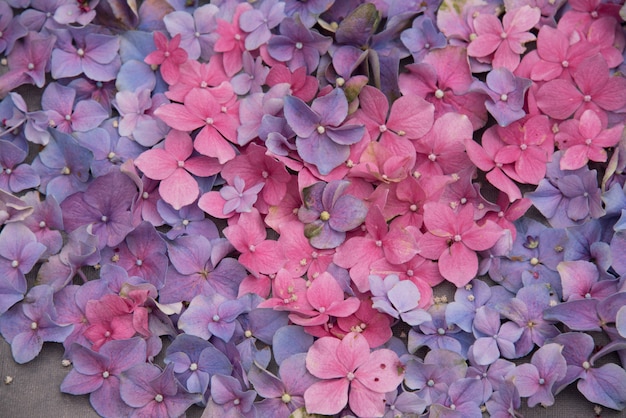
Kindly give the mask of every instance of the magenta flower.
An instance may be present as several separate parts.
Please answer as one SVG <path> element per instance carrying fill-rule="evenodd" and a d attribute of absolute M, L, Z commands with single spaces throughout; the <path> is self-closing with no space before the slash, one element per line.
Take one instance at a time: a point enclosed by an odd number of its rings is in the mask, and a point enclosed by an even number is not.
<path fill-rule="evenodd" d="M 362 139 L 365 130 L 363 126 L 345 123 L 348 112 L 348 102 L 343 90 L 336 88 L 326 95 L 315 99 L 310 107 L 299 98 L 292 96 L 284 97 L 284 111 L 287 122 L 296 134 L 296 147 L 301 158 L 306 162 L 315 165 L 321 174 L 325 175 L 346 161 L 350 152 L 350 145 L 357 143 Z"/>
<path fill-rule="evenodd" d="M 47 116 L 49 125 L 63 132 L 70 134 L 76 131 L 85 132 L 97 127 L 109 116 L 107 111 L 95 100 L 84 100 L 78 101 L 74 107 L 76 91 L 72 88 L 53 82 L 48 85 L 42 94 L 41 105 Z"/>
<path fill-rule="evenodd" d="M 581 115 L 579 120 L 573 119 L 567 120 L 559 125 L 559 131 L 555 137 L 560 149 L 564 149 L 563 155 L 561 156 L 560 165 L 561 170 L 575 170 L 584 166 L 590 161 L 603 162 L 607 161 L 607 152 L 605 148 L 614 147 L 619 143 L 624 127 L 622 123 L 617 124 L 608 129 L 606 126 L 595 112 L 591 110 L 585 110 Z"/>
<path fill-rule="evenodd" d="M 525 52 L 525 43 L 535 40 L 535 35 L 529 32 L 539 21 L 542 13 L 539 9 L 527 5 L 506 12 L 501 23 L 496 14 L 486 13 L 481 13 L 474 20 L 474 26 L 477 37 L 470 42 L 467 50 L 468 56 L 486 60 L 493 54 L 492 64 L 493 68 L 503 67 L 512 72 L 516 69 L 520 61 L 520 54 Z"/>
<path fill-rule="evenodd" d="M 531 363 L 526 363 L 518 366 L 506 376 L 513 377 L 516 386 L 519 392 L 522 397 L 528 397 L 528 406 L 531 407 L 540 404 L 545 407 L 554 404 L 553 385 L 566 376 L 567 368 L 566 361 L 562 354 L 563 346 L 555 343 L 550 343 L 544 345 L 532 355 Z"/>
<path fill-rule="evenodd" d="M 464 286 L 477 275 L 478 267 L 478 258 L 475 252 L 486 250 L 493 246 L 502 235 L 502 229 L 493 222 L 488 220 L 483 226 L 478 226 L 473 219 L 474 208 L 465 204 L 456 214 L 448 205 L 436 202 L 431 202 L 424 205 L 424 224 L 428 230 L 419 241 L 420 254 L 426 258 L 438 260 L 439 270 L 443 277 L 458 287 Z"/>
<path fill-rule="evenodd" d="M 244 212 L 240 214 L 239 219 L 237 223 L 229 226 L 223 230 L 224 235 L 241 254 L 239 258 L 240 263 L 255 275 L 276 273 L 281 268 L 285 261 L 280 246 L 276 241 L 266 239 L 267 233 L 259 212 L 254 208 L 249 212 Z"/>
<path fill-rule="evenodd" d="M 289 315 L 289 319 L 295 324 L 307 327 L 325 324 L 329 322 L 331 316 L 336 317 L 346 317 L 356 312 L 359 307 L 361 302 L 355 297 L 349 297 L 344 300 L 344 293 L 337 281 L 330 273 L 324 272 L 316 278 L 306 290 L 306 299 L 310 305 L 310 309 L 303 309 Z"/>
<path fill-rule="evenodd" d="M 346 192 L 351 182 L 340 180 L 336 180 L 329 183 L 318 182 L 302 190 L 304 204 L 298 211 L 298 218 L 305 224 L 304 233 L 313 247 L 320 249 L 336 248 L 344 242 L 347 232 L 356 228 L 364 221 L 367 214 L 367 207 L 361 200 Z"/>
<path fill-rule="evenodd" d="M 237 135 L 236 131 L 239 124 L 238 118 L 227 112 L 222 112 L 223 104 L 219 102 L 213 94 L 206 89 L 193 89 L 184 97 L 184 104 L 173 103 L 162 105 L 153 113 L 174 129 L 190 132 L 198 128 L 202 128 L 195 137 L 194 148 L 200 153 L 207 156 L 217 158 L 221 165 L 235 157 L 235 151 L 228 141 L 235 142 Z"/>
<path fill-rule="evenodd" d="M 160 71 L 163 78 L 168 84 L 175 84 L 180 77 L 180 66 L 187 61 L 188 55 L 184 49 L 180 48 L 181 36 L 180 34 L 175 35 L 172 39 L 168 41 L 165 35 L 158 31 L 154 31 L 154 42 L 157 49 L 146 56 L 144 60 L 146 63 L 153 66 L 160 65 Z"/>
<path fill-rule="evenodd" d="M 199 194 L 199 188 L 197 182 L 191 175 L 206 177 L 219 173 L 221 166 L 215 159 L 204 156 L 192 156 L 193 148 L 191 136 L 184 132 L 172 130 L 165 139 L 164 148 L 154 148 L 146 151 L 136 159 L 135 164 L 147 177 L 157 180 L 161 180 L 159 187 L 159 192 L 162 198 L 177 210 L 194 202 Z"/>
<path fill-rule="evenodd" d="M 605 111 L 616 111 L 623 108 L 626 104 L 626 78 L 619 76 L 610 76 L 608 65 L 602 56 L 598 54 L 584 60 L 572 74 L 572 80 L 558 79 L 550 81 L 540 87 L 536 94 L 537 107 L 549 116 L 558 119 L 567 119 L 573 114 L 580 116 L 587 108 L 605 115 Z"/>
<path fill-rule="evenodd" d="M 385 411 L 385 393 L 395 390 L 402 381 L 404 376 L 403 368 L 396 353 L 388 349 L 381 349 L 371 352 L 366 339 L 360 334 L 350 332 L 342 340 L 332 337 L 323 337 L 316 341 L 307 353 L 306 362 L 308 371 L 314 376 L 322 380 L 312 385 L 303 393 L 307 412 L 328 415 L 338 414 L 347 404 L 357 416 L 382 417 Z"/>
<path fill-rule="evenodd" d="M 242 54 L 245 49 L 245 43 L 247 35 L 240 27 L 239 21 L 240 17 L 243 13 L 252 9 L 249 3 L 240 3 L 237 6 L 232 17 L 232 23 L 223 19 L 217 18 L 217 28 L 215 31 L 218 36 L 214 46 L 214 51 L 222 53 L 224 69 L 227 75 L 231 77 L 237 73 L 242 67 Z"/>

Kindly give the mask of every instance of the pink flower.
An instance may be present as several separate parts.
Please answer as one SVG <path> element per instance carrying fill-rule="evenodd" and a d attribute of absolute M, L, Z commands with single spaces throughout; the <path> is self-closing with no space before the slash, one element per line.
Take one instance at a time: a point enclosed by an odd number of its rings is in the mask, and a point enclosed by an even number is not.
<path fill-rule="evenodd" d="M 228 141 L 236 141 L 239 122 L 238 118 L 234 117 L 223 104 L 219 102 L 213 94 L 206 89 L 200 89 L 194 88 L 184 97 L 184 104 L 171 103 L 163 105 L 156 109 L 154 114 L 160 118 L 171 127 L 178 130 L 190 132 L 198 128 L 202 128 L 195 138 L 194 147 L 198 152 L 204 155 L 217 158 L 221 165 L 235 157 L 235 151 L 233 147 Z"/>
<path fill-rule="evenodd" d="M 385 410 L 385 393 L 395 390 L 405 375 L 397 354 L 388 349 L 381 349 L 371 352 L 366 339 L 361 334 L 350 332 L 342 340 L 332 337 L 323 337 L 316 341 L 307 353 L 306 364 L 308 371 L 314 376 L 323 380 L 312 385 L 303 393 L 307 412 L 316 414 L 331 415 L 338 414 L 348 403 L 353 413 L 360 417 L 383 417 Z"/>
<path fill-rule="evenodd" d="M 492 247 L 502 235 L 502 229 L 492 221 L 486 221 L 483 226 L 478 226 L 473 219 L 474 211 L 473 206 L 463 205 L 456 214 L 448 205 L 437 202 L 430 202 L 424 205 L 424 224 L 428 230 L 419 241 L 420 255 L 428 259 L 438 260 L 439 271 L 444 278 L 459 287 L 464 286 L 475 277 L 478 271 L 478 258 L 475 251 L 483 251 Z"/>
<path fill-rule="evenodd" d="M 166 35 L 156 30 L 153 35 L 155 44 L 157 49 L 146 56 L 144 60 L 148 65 L 160 65 L 160 71 L 163 78 L 168 84 L 175 84 L 178 80 L 180 76 L 180 65 L 187 61 L 188 55 L 186 51 L 179 47 L 181 39 L 181 34 L 175 36 L 168 42 Z"/>
<path fill-rule="evenodd" d="M 226 74 L 231 77 L 237 73 L 242 68 L 243 64 L 242 56 L 245 49 L 245 41 L 247 33 L 242 30 L 239 25 L 239 19 L 242 13 L 253 8 L 247 3 L 240 3 L 236 8 L 232 19 L 232 23 L 218 18 L 216 32 L 218 37 L 214 47 L 214 51 L 223 53 L 223 63 Z"/>
<path fill-rule="evenodd" d="M 306 298 L 311 308 L 310 310 L 301 310 L 289 315 L 289 319 L 295 324 L 307 327 L 319 325 L 323 325 L 329 322 L 331 317 L 346 317 L 353 314 L 359 308 L 360 302 L 356 297 L 349 297 L 344 300 L 344 292 L 339 285 L 336 279 L 329 272 L 324 272 L 311 283 L 306 292 Z"/>
<path fill-rule="evenodd" d="M 474 26 L 477 37 L 468 45 L 467 52 L 469 56 L 484 59 L 493 54 L 492 64 L 493 68 L 504 67 L 513 72 L 519 64 L 521 54 L 525 52 L 525 43 L 535 40 L 535 35 L 529 32 L 539 21 L 541 17 L 541 10 L 527 5 L 511 10 L 504 15 L 502 22 L 495 14 L 481 13 L 474 19 Z"/>
<path fill-rule="evenodd" d="M 548 82 L 539 88 L 536 94 L 537 107 L 550 117 L 557 119 L 567 119 L 574 113 L 576 117 L 582 114 L 585 110 L 590 109 L 600 112 L 602 120 L 607 118 L 605 111 L 616 111 L 626 106 L 626 79 L 620 76 L 610 76 L 608 65 L 602 55 L 598 54 L 584 60 L 572 74 L 572 80 L 556 79 Z"/>
<path fill-rule="evenodd" d="M 560 161 L 560 170 L 574 170 L 582 167 L 587 164 L 589 160 L 599 162 L 607 162 L 607 152 L 604 148 L 613 147 L 619 143 L 624 127 L 622 123 L 616 125 L 608 129 L 595 112 L 591 110 L 587 110 L 581 115 L 580 120 L 572 119 L 565 121 L 559 125 L 559 131 L 554 138 L 559 145 L 559 148 L 565 150 Z"/>
<path fill-rule="evenodd" d="M 552 132 L 549 119 L 543 115 L 535 115 L 512 123 L 506 127 L 495 127 L 498 136 L 506 145 L 499 149 L 494 158 L 496 164 L 503 164 L 502 168 L 509 177 L 521 183 L 536 184 L 545 176 L 547 162 L 551 161 L 554 147 L 554 136 Z"/>
<path fill-rule="evenodd" d="M 249 212 L 244 212 L 240 214 L 237 224 L 231 225 L 223 230 L 224 235 L 241 254 L 238 260 L 245 267 L 253 274 L 269 274 L 276 273 L 283 265 L 285 261 L 280 245 L 277 241 L 266 239 L 267 235 L 265 227 L 258 211 L 254 208 Z"/>
<path fill-rule="evenodd" d="M 194 202 L 199 194 L 199 188 L 197 182 L 191 175 L 206 177 L 216 174 L 220 171 L 221 166 L 216 159 L 203 156 L 191 156 L 193 151 L 193 143 L 188 133 L 172 130 L 166 137 L 163 148 L 153 148 L 144 152 L 136 159 L 135 164 L 149 178 L 161 181 L 159 185 L 159 192 L 162 198 L 177 210 Z"/>

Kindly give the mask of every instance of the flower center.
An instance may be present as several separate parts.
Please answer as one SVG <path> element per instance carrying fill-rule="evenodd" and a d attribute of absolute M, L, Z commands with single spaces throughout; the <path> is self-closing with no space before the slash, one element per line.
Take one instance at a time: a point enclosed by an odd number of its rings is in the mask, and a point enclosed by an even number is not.
<path fill-rule="evenodd" d="M 177 165 L 179 168 L 183 168 L 185 164 L 185 162 L 183 161 L 179 161 L 178 160 Z"/>
<path fill-rule="evenodd" d="M 543 378 L 539 378 L 538 383 L 541 385 L 545 384 L 545 379 Z"/>
<path fill-rule="evenodd" d="M 328 211 L 322 211 L 320 214 L 320 219 L 323 221 L 328 221 L 330 219 L 330 215 Z"/>
<path fill-rule="evenodd" d="M 103 372 L 102 373 L 102 377 L 105 379 L 107 379 L 110 375 L 109 371 L 105 371 Z"/>
<path fill-rule="evenodd" d="M 247 330 L 244 332 L 244 336 L 247 338 L 251 338 L 252 336 L 253 335 L 251 330 Z"/>
<path fill-rule="evenodd" d="M 569 62 L 567 60 L 563 60 L 561 64 L 563 68 L 567 68 L 569 66 Z"/>
<path fill-rule="evenodd" d="M 456 242 L 460 242 L 462 239 L 461 235 L 460 234 L 456 234 L 454 237 L 454 241 Z"/>
<path fill-rule="evenodd" d="M 282 402 L 287 403 L 291 402 L 291 397 L 288 393 L 284 393 L 281 398 Z"/>
<path fill-rule="evenodd" d="M 501 94 L 500 99 L 501 101 L 506 102 L 508 99 L 508 95 L 506 93 L 502 93 L 504 94 Z"/>
<path fill-rule="evenodd" d="M 154 400 L 158 403 L 164 402 L 163 401 L 164 399 L 162 394 L 157 394 L 156 396 L 155 394 Z"/>
<path fill-rule="evenodd" d="M 13 268 L 17 268 L 19 265 L 19 261 L 17 260 L 12 260 L 11 265 Z"/>
<path fill-rule="evenodd" d="M 36 66 L 32 63 L 28 63 L 27 67 L 29 71 L 30 70 L 33 70 L 35 67 Z"/>
<path fill-rule="evenodd" d="M 583 99 L 586 102 L 590 102 L 591 100 L 591 96 L 589 95 L 585 95 Z"/>
<path fill-rule="evenodd" d="M 353 380 L 355 376 L 353 372 L 349 372 L 346 377 L 347 377 L 348 380 L 351 381 Z"/>
<path fill-rule="evenodd" d="M 31 322 L 30 326 L 31 330 L 36 330 L 38 328 L 38 324 L 35 322 Z"/>
<path fill-rule="evenodd" d="M 216 314 L 214 316 L 213 314 L 212 320 L 215 322 L 219 322 L 220 320 L 220 316 Z"/>
<path fill-rule="evenodd" d="M 325 133 L 325 128 L 323 126 L 319 125 L 316 129 L 317 131 L 320 135 Z"/>
<path fill-rule="evenodd" d="M 194 371 L 196 371 L 198 368 L 198 364 L 194 362 L 195 363 L 191 363 L 189 367 L 189 370 Z"/>
<path fill-rule="evenodd" d="M 77 52 L 77 56 L 78 54 L 81 58 L 82 57 L 85 55 L 85 51 L 81 48 L 80 48 L 75 52 Z"/>
<path fill-rule="evenodd" d="M 301 50 L 303 48 L 303 44 L 301 42 L 297 42 L 295 45 L 295 48 L 299 50 Z"/>
<path fill-rule="evenodd" d="M 445 330 L 443 328 L 439 328 L 438 327 L 437 332 L 439 335 L 443 335 L 445 334 Z"/>
<path fill-rule="evenodd" d="M 435 97 L 438 99 L 442 99 L 444 96 L 444 91 L 440 90 L 442 89 L 437 89 L 435 92 Z"/>
<path fill-rule="evenodd" d="M 379 131 L 382 133 L 387 131 L 387 128 L 385 124 L 383 124 L 379 126 Z"/>

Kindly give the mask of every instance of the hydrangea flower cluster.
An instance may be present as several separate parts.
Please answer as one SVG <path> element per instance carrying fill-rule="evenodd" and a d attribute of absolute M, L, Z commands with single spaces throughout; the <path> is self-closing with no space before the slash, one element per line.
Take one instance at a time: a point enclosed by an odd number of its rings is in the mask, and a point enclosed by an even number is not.
<path fill-rule="evenodd" d="M 62 343 L 72 367 L 59 389 L 68 394 L 85 395 L 100 416 L 179 417 L 194 404 L 204 409 L 203 416 L 288 417 L 294 413 L 370 417 L 430 416 L 445 417 L 517 416 L 520 406 L 553 405 L 557 394 L 573 383 L 591 403 L 618 410 L 626 408 L 626 82 L 626 7 L 618 1 L 453 0 L 414 2 L 398 0 L 236 0 L 188 1 L 8 0 L 0 2 L 0 328 L 18 364 L 34 360 L 46 342 Z"/>

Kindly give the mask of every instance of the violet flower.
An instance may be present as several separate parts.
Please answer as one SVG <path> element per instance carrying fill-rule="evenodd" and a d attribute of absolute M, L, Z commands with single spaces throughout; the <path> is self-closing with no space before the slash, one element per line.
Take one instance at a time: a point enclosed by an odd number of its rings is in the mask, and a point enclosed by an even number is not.
<path fill-rule="evenodd" d="M 166 365 L 172 363 L 176 379 L 191 393 L 198 393 L 204 395 L 209 387 L 211 377 L 216 374 L 229 376 L 232 371 L 232 365 L 226 356 L 218 350 L 209 342 L 195 336 L 183 333 L 177 336 L 175 340 L 168 346 L 164 361 Z"/>
<path fill-rule="evenodd" d="M 138 364 L 144 364 L 146 357 L 146 343 L 142 338 L 136 337 L 131 339 L 107 341 L 97 352 L 76 343 L 72 348 L 72 354 L 70 358 L 74 368 L 65 376 L 60 388 L 62 392 L 77 395 L 89 394 L 89 402 L 99 415 L 111 417 L 131 414 L 132 410 L 122 399 L 120 395 L 120 378 L 122 373 Z"/>
<path fill-rule="evenodd" d="M 57 83 L 50 83 L 46 88 L 42 96 L 42 107 L 48 117 L 48 125 L 66 133 L 70 134 L 76 131 L 85 132 L 95 128 L 108 117 L 108 113 L 99 103 L 94 100 L 86 100 L 78 101 L 74 107 L 76 92 L 72 87 L 66 87 Z"/>
<path fill-rule="evenodd" d="M 147 363 L 140 363 L 123 372 L 120 379 L 120 394 L 125 403 L 136 409 L 133 413 L 138 415 L 153 416 L 181 416 L 193 404 L 200 401 L 201 395 L 188 393 L 174 377 L 174 364 L 169 364 L 163 371 L 155 365 Z"/>
<path fill-rule="evenodd" d="M 235 321 L 238 316 L 244 312 L 246 308 L 241 299 L 233 300 L 219 294 L 215 293 L 208 295 L 197 295 L 191 301 L 188 308 L 181 315 L 178 323 L 178 327 L 185 332 L 207 340 L 213 335 L 227 342 L 232 338 L 237 326 Z"/>
<path fill-rule="evenodd" d="M 219 8 L 213 4 L 205 4 L 205 5 L 195 8 L 192 15 L 184 11 L 175 11 L 168 14 L 162 19 L 171 37 L 181 34 L 181 38 L 180 47 L 186 51 L 190 60 L 196 60 L 199 58 L 207 62 L 214 53 L 213 48 L 218 36 L 215 32 L 217 26 L 216 17 L 219 12 Z"/>
<path fill-rule="evenodd" d="M 364 126 L 344 124 L 348 111 L 348 102 L 342 89 L 336 89 L 322 97 L 315 99 L 310 107 L 299 98 L 289 95 L 285 99 L 284 111 L 287 122 L 296 134 L 296 146 L 299 154 L 304 161 L 315 165 L 322 175 L 327 174 L 347 160 L 350 150 L 349 146 L 358 142 L 362 139 L 364 132 Z"/>
<path fill-rule="evenodd" d="M 34 233 L 21 223 L 9 223 L 4 226 L 0 232 L 0 286 L 3 290 L 0 294 L 0 314 L 6 311 L 17 302 L 22 299 L 27 289 L 26 274 L 28 274 L 39 259 L 46 249 L 44 245 L 38 242 Z"/>
<path fill-rule="evenodd" d="M 443 48 L 447 45 L 447 39 L 436 27 L 433 21 L 429 18 L 425 16 L 421 16 L 413 20 L 412 27 L 402 32 L 400 38 L 405 47 L 409 50 L 415 63 L 419 63 L 431 50 Z"/>
<path fill-rule="evenodd" d="M 472 91 L 482 92 L 488 95 L 489 99 L 485 101 L 485 105 L 490 114 L 494 117 L 500 126 L 506 126 L 515 121 L 524 117 L 526 113 L 523 108 L 524 102 L 524 96 L 531 85 L 532 81 L 521 77 L 517 77 L 507 69 L 503 67 L 493 68 L 487 75 L 485 84 L 476 80 L 472 86 Z"/>
<path fill-rule="evenodd" d="M 298 211 L 298 217 L 305 225 L 304 233 L 313 247 L 320 249 L 336 248 L 345 241 L 346 232 L 358 227 L 365 219 L 367 208 L 361 200 L 347 193 L 350 182 L 336 180 L 329 183 L 318 182 L 304 189 L 303 194 L 304 205 Z"/>
<path fill-rule="evenodd" d="M 272 37 L 271 29 L 275 28 L 283 21 L 286 16 L 284 12 L 286 5 L 284 2 L 276 0 L 266 0 L 261 2 L 258 8 L 251 10 L 244 11 L 241 15 L 239 21 L 240 28 L 248 33 L 245 40 L 245 44 L 246 50 L 251 51 L 255 50 L 269 41 Z"/>
<path fill-rule="evenodd" d="M 27 152 L 10 142 L 4 140 L 0 140 L 0 188 L 15 193 L 20 192 L 26 189 L 35 188 L 39 183 L 39 177 L 30 165 L 26 164 L 21 164 L 27 156 Z"/>
<path fill-rule="evenodd" d="M 518 366 L 506 376 L 513 377 L 514 381 L 519 393 L 523 397 L 528 397 L 528 406 L 532 407 L 538 404 L 545 406 L 549 406 L 554 404 L 554 397 L 552 391 L 554 384 L 565 376 L 567 369 L 566 361 L 562 353 L 563 347 L 555 343 L 547 343 L 537 350 L 533 355 L 530 363 L 526 363 Z"/>
<path fill-rule="evenodd" d="M 287 18 L 282 21 L 279 28 L 280 34 L 273 36 L 268 42 L 267 46 L 269 55 L 276 60 L 287 63 L 289 69 L 293 71 L 299 67 L 305 67 L 308 74 L 312 73 L 318 66 L 321 55 L 325 54 L 332 43 L 332 39 L 324 36 L 318 32 L 307 28 L 300 19 Z"/>
<path fill-rule="evenodd" d="M 118 53 L 120 39 L 116 36 L 96 32 L 92 27 L 78 28 L 71 28 L 55 31 L 58 37 L 57 46 L 52 52 L 51 61 L 51 73 L 53 78 L 58 79 L 76 76 L 83 73 L 89 78 L 95 81 L 109 81 L 115 79 L 122 62 Z"/>
<path fill-rule="evenodd" d="M 6 312 L 2 314 L 0 322 L 0 333 L 11 346 L 11 351 L 14 359 L 18 364 L 23 364 L 32 360 L 40 353 L 44 342 L 61 342 L 72 332 L 72 326 L 57 323 L 57 316 L 53 304 L 53 288 L 44 284 L 32 288 L 26 296 L 24 302 L 14 306 Z"/>
<path fill-rule="evenodd" d="M 420 292 L 416 285 L 410 280 L 400 280 L 397 275 L 389 275 L 383 279 L 377 276 L 369 276 L 371 294 L 372 296 L 372 307 L 412 326 L 417 326 L 424 322 L 431 320 L 431 316 L 424 310 L 418 307 L 421 296 Z"/>

